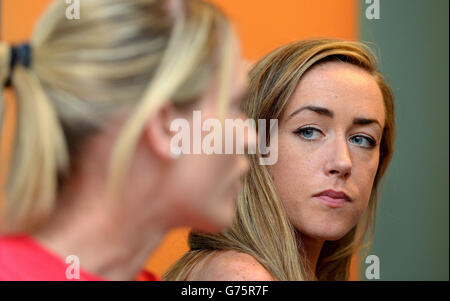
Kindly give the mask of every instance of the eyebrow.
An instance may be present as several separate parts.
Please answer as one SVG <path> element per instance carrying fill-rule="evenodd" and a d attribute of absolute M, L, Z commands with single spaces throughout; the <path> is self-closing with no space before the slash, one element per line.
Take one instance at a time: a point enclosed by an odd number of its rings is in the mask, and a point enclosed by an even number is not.
<path fill-rule="evenodd" d="M 299 113 L 304 110 L 309 110 L 319 114 L 322 115 L 332 118 L 333 118 L 334 114 L 334 113 L 326 108 L 308 105 L 306 106 L 304 106 L 296 110 L 288 116 L 287 120 L 291 119 L 293 116 Z"/>
<path fill-rule="evenodd" d="M 287 120 L 291 119 L 294 115 L 298 114 L 302 111 L 307 110 L 314 112 L 320 115 L 326 116 L 330 118 L 334 118 L 334 112 L 326 108 L 322 107 L 308 105 L 300 108 L 296 110 L 288 116 Z M 370 118 L 359 117 L 353 119 L 353 124 L 356 125 L 378 124 L 381 129 L 383 128 L 378 120 Z"/>

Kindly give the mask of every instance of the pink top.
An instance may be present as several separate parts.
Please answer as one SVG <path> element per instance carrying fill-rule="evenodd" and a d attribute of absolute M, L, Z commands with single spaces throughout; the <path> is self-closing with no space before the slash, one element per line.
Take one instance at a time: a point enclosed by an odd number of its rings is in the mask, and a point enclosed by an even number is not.
<path fill-rule="evenodd" d="M 65 281 L 70 280 L 93 281 L 106 281 L 102 277 L 83 271 L 80 267 L 79 274 L 79 279 L 66 279 L 66 270 L 69 266 L 61 258 L 47 250 L 31 237 L 27 235 L 21 235 L 19 236 L 0 236 L 0 280 L 7 281 Z M 143 270 L 137 277 L 137 280 L 150 281 L 159 281 L 158 277 L 147 271 Z"/>

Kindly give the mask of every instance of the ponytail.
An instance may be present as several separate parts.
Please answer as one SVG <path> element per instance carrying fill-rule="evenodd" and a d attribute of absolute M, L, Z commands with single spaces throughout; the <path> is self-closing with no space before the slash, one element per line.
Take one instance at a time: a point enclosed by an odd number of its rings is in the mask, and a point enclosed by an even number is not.
<path fill-rule="evenodd" d="M 0 42 L 0 87 L 3 87 L 6 82 L 9 73 L 10 65 L 9 67 L 10 57 L 10 47 L 4 43 Z"/>
<path fill-rule="evenodd" d="M 12 148 L 12 162 L 7 173 L 5 186 L 6 194 L 0 215 L 1 232 L 31 232 L 45 221 L 53 210 L 55 203 L 55 197 L 57 189 L 58 175 L 65 170 L 68 160 L 67 151 L 63 131 L 56 113 L 39 80 L 33 72 L 31 66 L 28 68 L 20 64 L 13 65 L 11 70 L 9 61 L 11 57 L 11 48 L 2 44 L 0 48 L 0 79 L 3 86 L 9 76 L 11 80 L 11 87 L 16 91 L 17 117 L 17 123 Z M 3 126 L 4 121 L 3 113 L 0 121 Z"/>

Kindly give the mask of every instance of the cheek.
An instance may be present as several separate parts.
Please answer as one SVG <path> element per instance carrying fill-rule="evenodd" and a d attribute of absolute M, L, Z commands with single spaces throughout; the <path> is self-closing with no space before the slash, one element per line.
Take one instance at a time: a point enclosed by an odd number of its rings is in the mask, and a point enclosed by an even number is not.
<path fill-rule="evenodd" d="M 309 197 L 314 191 L 314 183 L 318 183 L 316 178 L 320 168 L 320 154 L 311 151 L 304 147 L 299 146 L 295 138 L 280 134 L 278 148 L 279 149 L 278 160 L 276 164 L 267 166 L 271 175 L 277 192 L 288 211 L 298 205 L 298 201 Z"/>
<path fill-rule="evenodd" d="M 190 182 L 190 187 L 195 188 L 196 192 L 194 196 L 199 205 L 202 206 L 207 205 L 209 199 L 211 202 L 211 198 L 222 190 L 227 178 L 227 168 L 230 164 L 224 159 L 228 156 L 204 155 L 198 155 L 195 159 L 188 163 L 190 167 L 191 172 L 188 178 L 188 182 Z"/>
<path fill-rule="evenodd" d="M 353 167 L 353 178 L 357 187 L 358 187 L 360 194 L 360 199 L 359 201 L 364 208 L 367 206 L 373 187 L 375 176 L 378 169 L 379 154 L 378 152 L 369 157 L 361 158 L 354 160 Z"/>
<path fill-rule="evenodd" d="M 176 182 L 175 200 L 176 204 L 174 207 L 183 218 L 189 226 L 205 231 L 218 231 L 217 227 L 221 228 L 230 224 L 234 213 L 234 200 L 229 193 L 230 191 L 230 180 L 229 172 L 224 170 L 231 165 L 225 159 L 230 156 L 202 155 L 190 155 L 189 157 L 183 158 L 177 173 Z"/>

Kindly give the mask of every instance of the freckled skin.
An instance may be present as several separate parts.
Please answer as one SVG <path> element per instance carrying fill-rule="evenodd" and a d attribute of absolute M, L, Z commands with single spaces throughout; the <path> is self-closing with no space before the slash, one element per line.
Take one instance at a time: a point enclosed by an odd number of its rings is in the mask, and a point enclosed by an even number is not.
<path fill-rule="evenodd" d="M 312 242 L 340 239 L 356 225 L 367 207 L 379 161 L 379 146 L 385 121 L 384 107 L 382 95 L 377 84 L 371 75 L 359 67 L 344 62 L 327 62 L 314 67 L 304 74 L 287 106 L 279 120 L 278 157 L 276 164 L 267 166 L 279 195 L 286 209 L 291 222 L 304 238 L 305 247 Z M 250 255 L 233 251 L 223 251 L 218 255 L 202 259 L 195 267 L 187 280 L 274 280 L 267 270 Z M 353 200 L 339 208 L 331 208 L 312 195 L 328 189 L 345 192 Z M 288 118 L 290 114 L 306 104 L 326 108 L 335 114 L 332 119 L 307 110 Z M 311 126 L 320 130 L 321 134 L 315 133 L 312 140 L 303 139 L 294 131 L 307 126 Z M 381 125 L 353 125 L 353 119 L 363 117 L 377 120 Z M 361 146 L 369 146 L 364 138 L 365 143 L 357 142 L 355 137 L 360 135 L 373 138 L 377 145 L 369 149 Z"/>
<path fill-rule="evenodd" d="M 210 254 L 197 263 L 196 265 L 189 275 L 187 280 L 192 281 L 273 281 L 272 277 L 258 261 L 250 255 L 232 250 L 227 251 L 218 251 Z"/>
<path fill-rule="evenodd" d="M 279 121 L 278 160 L 276 164 L 268 167 L 276 188 L 294 226 L 302 234 L 315 239 L 324 240 L 336 240 L 341 238 L 357 224 L 368 204 L 379 161 L 379 145 L 382 135 L 382 128 L 374 124 L 366 125 L 353 125 L 353 119 L 361 117 L 375 119 L 383 126 L 385 121 L 384 106 L 381 92 L 374 78 L 364 70 L 348 63 L 338 62 L 327 62 L 314 67 L 304 74 Z M 331 208 L 312 195 L 328 189 L 345 192 L 353 200 L 340 208 Z M 304 110 L 288 119 L 292 112 L 305 105 L 312 105 L 326 108 L 334 113 L 333 119 L 308 110 Z M 311 126 L 323 132 L 307 132 L 314 139 L 308 140 L 293 132 L 304 126 Z M 371 137 L 378 143 L 373 149 L 362 148 L 361 138 L 353 138 L 359 134 Z"/>

